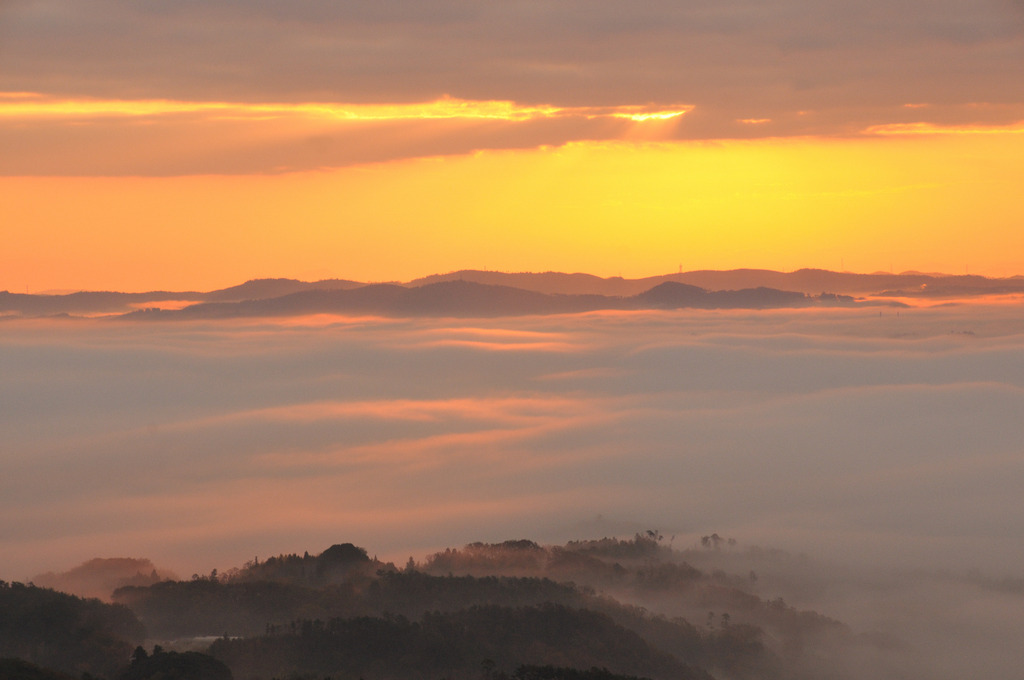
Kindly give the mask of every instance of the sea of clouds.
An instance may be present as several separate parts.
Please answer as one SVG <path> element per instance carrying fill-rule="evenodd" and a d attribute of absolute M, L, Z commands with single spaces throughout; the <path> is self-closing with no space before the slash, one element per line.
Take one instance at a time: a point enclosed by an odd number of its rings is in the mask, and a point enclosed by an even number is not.
<path fill-rule="evenodd" d="M 181 573 L 234 566 L 256 555 L 320 549 L 347 540 L 393 559 L 474 540 L 533 539 L 555 541 L 652 527 L 688 538 L 717 530 L 748 544 L 770 545 L 829 559 L 1015 574 L 1024 558 L 1024 513 L 1018 512 L 1024 475 L 1024 326 L 1017 306 L 982 305 L 893 310 L 707 311 L 616 313 L 486 320 L 397 320 L 326 317 L 270 322 L 135 324 L 113 320 L 4 321 L 0 338 L 0 416 L 4 437 L 0 466 L 0 577 L 17 578 L 101 556 L 146 556 Z"/>
<path fill-rule="evenodd" d="M 1024 322 L 1018 302 L 901 309 L 633 312 L 483 320 L 314 317 L 281 321 L 131 323 L 114 319 L 0 322 L 0 578 L 11 581 L 70 568 L 92 557 L 143 557 L 182 575 L 229 569 L 252 559 L 352 542 L 398 564 L 448 546 L 523 538 L 554 542 L 659 529 L 676 549 L 695 548 L 709 532 L 737 540 L 727 550 L 685 553 L 702 569 L 760 573 L 754 592 L 837 618 L 876 642 L 835 650 L 822 667 L 866 678 L 1020 677 L 1017 638 L 1024 621 L 1024 520 L 1019 493 L 1024 484 Z M 666 600 L 646 603 L 652 610 L 683 616 Z"/>

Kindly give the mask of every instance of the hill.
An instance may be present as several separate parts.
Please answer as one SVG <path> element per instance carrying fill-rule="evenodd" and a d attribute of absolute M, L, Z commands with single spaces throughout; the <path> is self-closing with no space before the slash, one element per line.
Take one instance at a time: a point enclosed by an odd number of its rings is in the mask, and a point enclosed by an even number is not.
<path fill-rule="evenodd" d="M 179 310 L 145 309 L 125 315 L 126 319 L 157 320 L 299 316 L 315 314 L 364 315 L 395 317 L 494 317 L 575 313 L 603 310 L 631 310 L 693 308 L 714 309 L 758 309 L 791 307 L 851 305 L 856 303 L 851 297 L 833 295 L 809 296 L 802 293 L 763 288 L 728 291 L 712 291 L 674 282 L 664 282 L 646 292 L 626 298 L 599 295 L 553 294 L 457 279 L 430 283 L 417 287 L 407 287 L 394 284 L 376 284 L 347 289 L 327 290 L 309 290 L 269 299 L 195 304 Z"/>
<path fill-rule="evenodd" d="M 582 273 L 512 273 L 466 270 L 429 276 L 406 283 L 368 284 L 340 278 L 309 282 L 292 279 L 255 279 L 236 286 L 208 292 L 191 291 L 130 293 L 85 291 L 60 295 L 35 295 L 0 291 L 0 318 L 107 315 L 120 314 L 133 318 L 204 319 L 294 315 L 318 313 L 365 314 L 396 316 L 490 316 L 567 313 L 600 309 L 697 308 L 758 308 L 865 303 L 850 296 L 935 298 L 1024 293 L 1024 277 L 990 279 L 978 276 L 952 276 L 914 272 L 861 274 L 810 269 L 786 272 L 752 269 L 724 271 L 695 271 L 636 279 L 604 278 Z"/>
<path fill-rule="evenodd" d="M 160 570 L 148 559 L 121 558 L 95 558 L 65 572 L 48 572 L 34 576 L 32 582 L 37 585 L 84 597 L 109 601 L 112 592 L 117 588 L 129 585 L 150 585 L 166 579 L 176 578 L 171 572 Z"/>
<path fill-rule="evenodd" d="M 133 614 L 124 606 L 107 604 L 94 600 L 84 600 L 74 596 L 34 586 L 0 581 L 0 657 L 15 658 L 52 670 L 79 675 L 84 672 L 109 677 L 123 666 L 135 646 L 143 641 L 145 630 Z"/>

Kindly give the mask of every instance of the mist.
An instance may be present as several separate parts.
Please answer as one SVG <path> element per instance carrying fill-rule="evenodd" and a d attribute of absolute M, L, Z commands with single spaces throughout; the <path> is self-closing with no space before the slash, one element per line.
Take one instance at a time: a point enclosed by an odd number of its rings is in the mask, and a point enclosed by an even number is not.
<path fill-rule="evenodd" d="M 850 657 L 848 671 L 892 678 L 913 669 L 940 678 L 983 666 L 1006 678 L 1014 667 L 1006 632 L 1019 629 L 1022 572 L 1024 517 L 1016 511 L 1024 478 L 1024 331 L 1016 306 L 980 304 L 894 310 L 858 309 L 644 312 L 474 320 L 314 317 L 271 322 L 137 323 L 108 320 L 4 320 L 0 337 L 0 416 L 4 438 L 0 479 L 0 579 L 27 579 L 40 572 L 65 570 L 94 557 L 139 557 L 182 574 L 236 566 L 252 558 L 352 542 L 397 563 L 451 545 L 518 538 L 557 542 L 659 528 L 680 549 L 712 531 L 737 539 L 736 550 L 689 555 L 698 567 L 761 573 L 757 592 L 837 618 L 859 633 L 891 635 L 900 654 Z M 671 602 L 650 603 L 673 615 Z"/>
<path fill-rule="evenodd" d="M 98 555 L 145 556 L 184 574 L 199 566 L 238 563 L 257 551 L 299 550 L 345 538 L 394 556 L 477 540 L 574 538 L 574 528 L 599 516 L 681 535 L 723 530 L 744 540 L 842 560 L 1014 573 L 1023 556 L 1024 519 L 1012 512 L 1022 480 L 1024 385 L 1021 322 L 1010 307 L 951 307 L 894 311 L 834 310 L 767 312 L 618 313 L 473 321 L 320 318 L 276 323 L 134 325 L 108 321 L 4 322 L 3 345 L 3 573 L 15 577 L 69 566 Z"/>

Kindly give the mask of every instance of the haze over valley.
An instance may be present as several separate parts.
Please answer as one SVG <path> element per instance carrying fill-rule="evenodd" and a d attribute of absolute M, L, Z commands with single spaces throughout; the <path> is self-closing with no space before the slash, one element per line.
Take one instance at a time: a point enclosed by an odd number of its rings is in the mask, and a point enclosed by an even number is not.
<path fill-rule="evenodd" d="M 0 502 L 0 577 L 102 596 L 116 587 L 232 570 L 250 561 L 350 542 L 401 570 L 410 556 L 418 563 L 447 548 L 528 538 L 542 546 L 658 532 L 659 559 L 725 575 L 742 591 L 831 619 L 874 651 L 853 654 L 848 642 L 824 643 L 789 669 L 830 667 L 841 677 L 954 677 L 980 666 L 1009 679 L 1018 671 L 1009 632 L 1021 623 L 1024 518 L 1014 511 L 1024 476 L 1024 331 L 1016 280 L 978 280 L 972 294 L 922 296 L 919 282 L 895 295 L 845 288 L 848 302 L 764 308 L 604 308 L 572 313 L 349 315 L 308 308 L 303 314 L 240 315 L 206 318 L 163 312 L 38 317 L 9 313 L 0 326 L 4 447 Z M 598 579 L 591 583 L 600 592 L 707 629 L 702 617 L 723 607 L 664 597 Z M 584 279 L 593 289 L 530 291 L 463 271 L 452 284 L 543 295 L 635 295 L 628 280 Z M 129 558 L 126 575 L 88 583 L 56 575 L 97 558 Z M 477 565 L 464 572 L 580 581 L 580 574 L 545 570 L 550 556 L 528 568 Z M 300 282 L 268 281 L 245 284 L 246 299 L 286 299 L 311 287 Z M 767 649 L 779 655 L 782 642 L 768 628 Z M 579 286 L 580 277 L 545 275 L 552 280 Z M 632 671 L 660 678 L 658 663 Z M 183 629 L 174 636 L 224 633 Z M 760 274 L 790 283 L 797 275 Z M 731 677 L 712 663 L 714 677 Z"/>

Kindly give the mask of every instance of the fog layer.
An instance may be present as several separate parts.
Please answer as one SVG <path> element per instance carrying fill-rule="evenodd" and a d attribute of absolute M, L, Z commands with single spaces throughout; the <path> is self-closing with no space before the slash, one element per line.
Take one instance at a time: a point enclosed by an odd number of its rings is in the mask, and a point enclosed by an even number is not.
<path fill-rule="evenodd" d="M 134 324 L 110 321 L 4 322 L 0 336 L 0 579 L 25 578 L 42 571 L 66 569 L 96 555 L 146 557 L 181 574 L 240 564 L 254 555 L 310 550 L 349 540 L 392 560 L 470 541 L 523 537 L 555 541 L 655 527 L 683 542 L 713 530 L 748 544 L 774 545 L 836 562 L 979 570 L 998 576 L 1017 574 L 1024 554 L 1024 516 L 1016 511 L 1024 478 L 1024 325 L 1017 307 L 992 305 L 888 311 L 680 312 L 616 313 L 477 321 L 314 318 L 282 323 Z"/>

